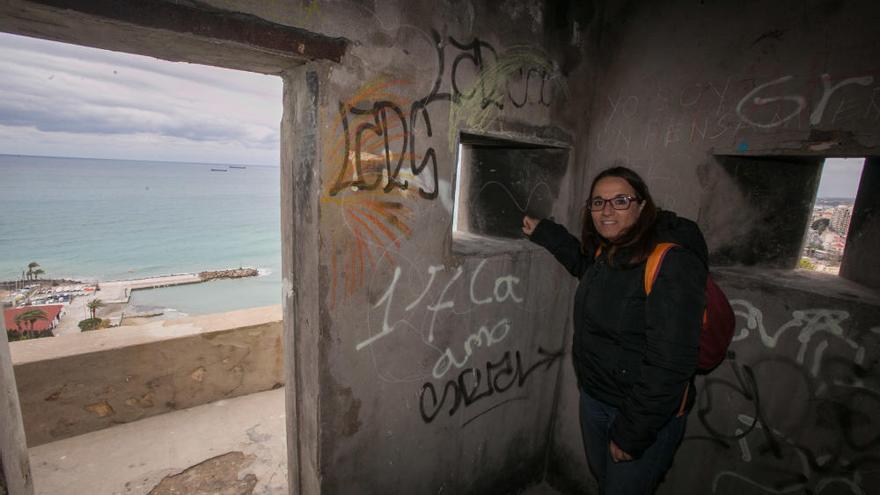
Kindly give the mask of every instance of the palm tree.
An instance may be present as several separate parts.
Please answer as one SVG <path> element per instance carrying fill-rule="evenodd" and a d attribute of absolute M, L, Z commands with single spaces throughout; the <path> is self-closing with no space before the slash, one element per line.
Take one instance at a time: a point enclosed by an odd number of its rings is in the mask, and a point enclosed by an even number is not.
<path fill-rule="evenodd" d="M 27 266 L 28 269 L 26 273 L 27 275 L 27 280 L 31 280 L 34 274 L 34 270 L 40 267 L 39 263 L 32 261 Z"/>
<path fill-rule="evenodd" d="M 44 320 L 48 321 L 48 315 L 44 310 L 38 309 L 33 309 L 17 314 L 14 320 L 19 332 L 21 331 L 21 322 L 27 322 L 30 330 L 33 330 L 34 323 L 38 320 Z"/>
<path fill-rule="evenodd" d="M 96 298 L 86 304 L 87 307 L 90 311 L 92 320 L 96 318 L 96 311 L 101 307 L 106 306 L 101 300 Z"/>
<path fill-rule="evenodd" d="M 41 277 L 40 276 L 44 274 L 46 272 L 42 269 L 37 269 L 33 271 L 33 273 L 34 279 L 37 280 Z"/>
<path fill-rule="evenodd" d="M 15 324 L 19 333 L 22 332 L 22 323 L 24 322 L 23 315 L 26 313 L 22 312 L 15 316 L 14 321 Z"/>

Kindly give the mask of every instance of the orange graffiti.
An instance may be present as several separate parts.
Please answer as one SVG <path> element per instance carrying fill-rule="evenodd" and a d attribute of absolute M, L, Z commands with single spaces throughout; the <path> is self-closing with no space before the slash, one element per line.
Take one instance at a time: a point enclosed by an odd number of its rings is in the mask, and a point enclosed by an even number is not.
<path fill-rule="evenodd" d="M 407 204 L 414 193 L 407 185 L 414 177 L 408 173 L 397 173 L 395 178 L 388 177 L 389 166 L 410 160 L 412 156 L 406 142 L 408 114 L 395 111 L 392 119 L 374 110 L 375 102 L 385 102 L 400 108 L 407 108 L 406 98 L 397 94 L 411 85 L 409 81 L 386 78 L 381 78 L 363 85 L 349 100 L 340 103 L 340 110 L 333 109 L 329 134 L 323 143 L 323 163 L 326 170 L 337 170 L 341 164 L 345 164 L 336 182 L 351 183 L 350 187 L 338 190 L 339 195 L 331 192 L 334 182 L 329 180 L 321 200 L 329 215 L 340 219 L 344 228 L 334 230 L 332 237 L 330 300 L 331 307 L 353 295 L 365 282 L 367 269 L 374 269 L 379 258 L 392 264 L 403 239 L 412 234 L 411 222 L 412 210 Z M 392 199 L 387 195 L 388 185 L 384 191 L 380 185 L 385 177 L 398 190 Z M 344 173 L 349 168 L 365 181 L 358 183 Z M 356 147 L 348 141 L 357 139 Z"/>

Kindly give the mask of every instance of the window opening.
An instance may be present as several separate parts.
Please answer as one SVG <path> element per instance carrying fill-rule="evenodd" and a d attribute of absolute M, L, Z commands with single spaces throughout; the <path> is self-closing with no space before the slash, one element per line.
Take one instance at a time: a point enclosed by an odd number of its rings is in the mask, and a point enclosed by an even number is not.
<path fill-rule="evenodd" d="M 724 225 L 713 235 L 721 241 L 711 254 L 711 262 L 716 265 L 732 265 L 761 266 L 769 268 L 794 269 L 800 259 L 806 224 L 809 218 L 821 171 L 822 157 L 786 156 L 753 156 L 721 155 L 717 158 L 723 172 L 729 179 L 730 186 L 707 190 L 703 199 L 704 208 L 701 214 L 712 225 Z"/>
<path fill-rule="evenodd" d="M 807 229 L 801 258 L 798 267 L 803 269 L 838 275 L 844 253 L 860 179 L 865 162 L 865 158 L 827 158 L 824 163 L 815 202 Z"/>
<path fill-rule="evenodd" d="M 462 133 L 460 139 L 456 169 L 455 197 L 453 216 L 453 234 L 482 238 L 520 239 L 523 214 L 541 218 L 551 216 L 554 202 L 559 193 L 561 180 L 566 171 L 568 149 L 560 146 L 533 143 Z"/>

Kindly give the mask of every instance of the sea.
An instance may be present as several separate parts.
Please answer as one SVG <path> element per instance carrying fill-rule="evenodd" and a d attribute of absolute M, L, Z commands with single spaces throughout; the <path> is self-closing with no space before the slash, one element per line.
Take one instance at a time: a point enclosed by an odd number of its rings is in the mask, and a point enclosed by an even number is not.
<path fill-rule="evenodd" d="M 152 276 L 246 267 L 258 268 L 259 277 L 213 281 L 200 284 L 135 291 L 130 302 L 141 310 L 162 309 L 170 316 L 207 314 L 281 303 L 280 174 L 278 166 L 170 162 L 0 155 L 0 280 L 18 280 L 30 262 L 37 262 L 45 272 L 43 278 L 103 281 L 142 278 Z"/>

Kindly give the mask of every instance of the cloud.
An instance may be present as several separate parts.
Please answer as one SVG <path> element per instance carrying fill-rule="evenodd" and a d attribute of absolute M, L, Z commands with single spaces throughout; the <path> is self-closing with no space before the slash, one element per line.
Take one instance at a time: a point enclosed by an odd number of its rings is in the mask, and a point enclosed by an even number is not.
<path fill-rule="evenodd" d="M 173 63 L 150 58 L 9 35 L 0 35 L 0 61 L 6 69 L 0 86 L 0 126 L 19 128 L 34 135 L 27 142 L 51 141 L 49 135 L 85 135 L 107 138 L 104 154 L 115 147 L 118 151 L 117 157 L 130 157 L 126 143 L 151 135 L 159 145 L 173 147 L 189 142 L 205 146 L 204 161 L 222 161 L 227 155 L 225 148 L 250 149 L 275 157 L 279 147 L 279 124 L 281 117 L 281 80 L 275 77 L 183 63 Z M 77 156 L 95 156 L 89 149 Z M 37 149 L 27 154 L 41 154 Z M 0 147 L 0 153 L 10 151 Z"/>

